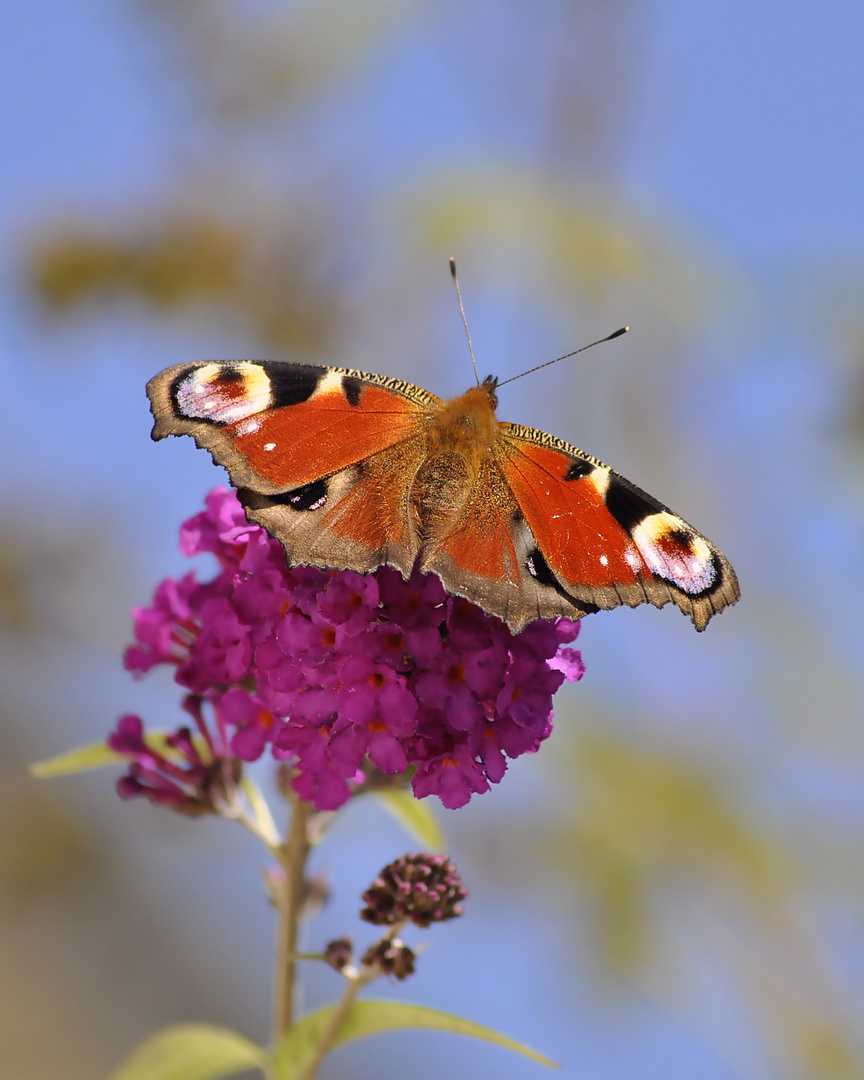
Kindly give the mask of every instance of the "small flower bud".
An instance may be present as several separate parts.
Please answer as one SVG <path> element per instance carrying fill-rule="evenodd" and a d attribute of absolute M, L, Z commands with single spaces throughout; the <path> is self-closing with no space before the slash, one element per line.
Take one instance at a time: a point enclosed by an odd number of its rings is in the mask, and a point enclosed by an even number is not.
<path fill-rule="evenodd" d="M 335 970 L 340 972 L 352 961 L 353 953 L 353 944 L 350 936 L 330 941 L 326 946 L 323 955 L 325 962 Z"/>
<path fill-rule="evenodd" d="M 461 902 L 468 896 L 457 870 L 445 855 L 418 854 L 404 856 L 385 867 L 362 897 L 367 906 L 361 912 L 361 918 L 376 925 L 387 925 L 410 920 L 420 927 L 427 927 L 431 923 L 455 918 L 462 914 Z"/>
<path fill-rule="evenodd" d="M 390 975 L 401 981 L 415 972 L 415 965 L 416 955 L 413 950 L 397 939 L 392 941 L 386 938 L 371 946 L 364 954 L 361 963 L 366 967 L 378 966 L 383 974 Z"/>

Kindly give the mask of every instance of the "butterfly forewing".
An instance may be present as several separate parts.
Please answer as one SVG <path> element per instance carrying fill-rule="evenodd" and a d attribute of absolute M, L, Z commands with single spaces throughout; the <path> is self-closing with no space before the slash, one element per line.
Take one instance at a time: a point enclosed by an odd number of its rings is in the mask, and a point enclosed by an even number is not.
<path fill-rule="evenodd" d="M 170 434 L 192 434 L 199 446 L 209 449 L 217 463 L 225 465 L 235 486 L 273 494 L 301 486 L 355 464 L 415 433 L 441 401 L 421 389 L 400 381 L 346 369 L 270 361 L 233 361 L 178 365 L 158 375 L 147 385 L 155 420 L 153 436 L 156 440 Z"/>

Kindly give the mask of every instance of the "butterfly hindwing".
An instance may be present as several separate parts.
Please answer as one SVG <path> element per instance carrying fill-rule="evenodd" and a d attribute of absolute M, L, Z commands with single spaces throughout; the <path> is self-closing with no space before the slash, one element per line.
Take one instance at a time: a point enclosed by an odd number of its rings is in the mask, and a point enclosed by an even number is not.
<path fill-rule="evenodd" d="M 464 506 L 455 525 L 438 543 L 424 546 L 421 567 L 440 576 L 450 592 L 467 597 L 487 610 L 495 612 L 516 632 L 533 620 L 561 616 L 577 618 L 597 608 L 593 603 L 568 594 L 545 569 L 533 535 L 495 455 L 484 462 L 473 493 Z M 550 588 L 538 588 L 538 574 L 542 583 Z"/>
<path fill-rule="evenodd" d="M 546 589 L 558 586 L 568 594 L 604 609 L 626 604 L 632 607 L 647 601 L 659 607 L 671 601 L 689 615 L 697 629 L 703 630 L 711 616 L 739 598 L 737 579 L 728 561 L 708 540 L 668 508 L 594 458 L 547 434 L 517 425 L 501 424 L 500 456 L 505 477 L 518 502 L 554 583 L 546 583 Z"/>
<path fill-rule="evenodd" d="M 406 439 L 338 472 L 282 494 L 270 495 L 239 488 L 238 495 L 249 517 L 282 542 L 290 563 L 340 568 L 368 572 L 382 565 L 391 565 L 409 577 L 419 550 L 419 540 L 409 508 L 410 481 L 426 455 L 422 436 Z"/>

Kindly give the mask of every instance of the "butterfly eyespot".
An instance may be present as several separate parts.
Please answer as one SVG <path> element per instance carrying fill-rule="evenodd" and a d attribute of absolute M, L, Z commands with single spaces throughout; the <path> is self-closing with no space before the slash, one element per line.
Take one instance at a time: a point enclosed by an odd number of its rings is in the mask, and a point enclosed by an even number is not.
<path fill-rule="evenodd" d="M 316 481 L 288 493 L 287 502 L 295 509 L 305 511 L 314 511 L 324 505 L 327 499 L 327 486 L 325 481 Z"/>
<path fill-rule="evenodd" d="M 244 361 L 227 367 L 214 362 L 202 364 L 184 372 L 173 382 L 170 392 L 174 414 L 183 419 L 197 419 L 221 426 L 238 423 L 252 417 L 268 408 L 271 403 L 271 386 L 269 377 L 261 366 Z"/>
<path fill-rule="evenodd" d="M 691 549 L 696 535 L 690 530 L 681 527 L 670 529 L 663 538 L 666 543 L 673 545 L 680 545 Z"/>
<path fill-rule="evenodd" d="M 632 536 L 646 564 L 655 576 L 669 582 L 690 596 L 698 596 L 715 588 L 720 574 L 718 561 L 714 552 L 705 540 L 674 515 L 665 511 L 646 516 L 632 531 Z"/>
<path fill-rule="evenodd" d="M 326 503 L 328 495 L 328 481 L 321 479 L 289 491 L 262 497 L 266 505 L 284 505 L 299 511 L 314 511 L 319 509 Z M 241 498 L 241 502 L 248 506 L 250 502 L 247 492 L 238 490 L 238 494 Z M 252 500 L 254 506 L 256 500 L 253 492 Z"/>
<path fill-rule="evenodd" d="M 559 583 L 552 573 L 544 557 L 538 548 L 534 548 L 527 556 L 525 565 L 529 573 L 539 584 L 548 586 L 554 588 L 559 588 Z"/>
<path fill-rule="evenodd" d="M 260 364 L 260 370 L 266 374 L 270 383 L 272 403 L 271 408 L 289 407 L 304 403 L 312 397 L 322 380 L 322 369 L 307 365 L 287 365 L 274 362 Z"/>
<path fill-rule="evenodd" d="M 259 416 L 251 416 L 237 424 L 236 429 L 236 435 L 250 435 L 255 433 L 261 426 L 262 422 Z"/>

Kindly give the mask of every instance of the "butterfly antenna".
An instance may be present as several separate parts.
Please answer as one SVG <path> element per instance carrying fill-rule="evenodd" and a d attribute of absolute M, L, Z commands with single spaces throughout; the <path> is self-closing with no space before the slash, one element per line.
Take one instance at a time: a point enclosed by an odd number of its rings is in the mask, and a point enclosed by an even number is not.
<path fill-rule="evenodd" d="M 629 331 L 630 327 L 626 326 L 605 337 L 555 359 L 542 364 L 511 378 L 498 383 L 499 388 L 518 379 L 576 355 L 593 347 L 623 335 Z"/>
<path fill-rule="evenodd" d="M 455 260 L 452 256 L 449 261 L 450 269 L 456 290 L 457 298 L 469 349 L 476 380 L 479 387 L 480 381 L 471 339 L 460 291 L 456 268 Z"/>

